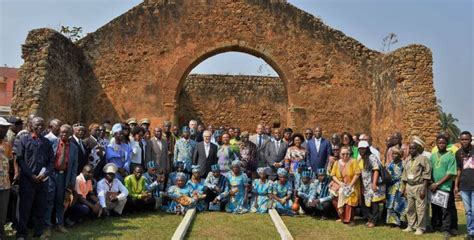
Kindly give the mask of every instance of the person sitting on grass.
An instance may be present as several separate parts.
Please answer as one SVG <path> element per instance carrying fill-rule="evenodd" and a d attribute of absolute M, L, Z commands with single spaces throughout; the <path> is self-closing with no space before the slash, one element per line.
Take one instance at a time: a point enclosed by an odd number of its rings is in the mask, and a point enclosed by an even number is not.
<path fill-rule="evenodd" d="M 334 196 L 329 192 L 329 187 L 330 179 L 326 175 L 327 171 L 324 167 L 317 170 L 317 180 L 314 181 L 314 186 L 312 196 L 314 200 L 310 203 L 315 207 L 315 215 L 320 216 L 322 220 L 326 220 L 336 213 L 332 205 L 331 201 Z"/>
<path fill-rule="evenodd" d="M 127 201 L 128 192 L 127 188 L 123 185 L 121 181 L 115 178 L 118 169 L 116 165 L 112 163 L 109 163 L 104 166 L 103 171 L 106 173 L 105 178 L 98 182 L 97 186 L 97 190 L 100 206 L 101 204 L 103 215 L 106 216 L 110 216 L 109 210 L 114 210 L 115 214 L 121 215 Z"/>
<path fill-rule="evenodd" d="M 143 167 L 140 165 L 135 165 L 134 170 L 133 168 L 133 173 L 125 178 L 125 185 L 129 193 L 127 204 L 127 209 L 131 211 L 131 212 L 143 210 L 145 208 L 152 208 L 155 206 L 154 199 L 151 192 L 147 191 L 145 185 L 145 179 L 143 176 Z"/>
<path fill-rule="evenodd" d="M 313 213 L 314 213 L 314 206 L 312 203 L 314 200 L 315 185 L 311 182 L 311 172 L 309 171 L 303 171 L 301 174 L 301 182 L 298 189 L 297 190 L 295 196 L 296 196 L 295 200 L 296 202 L 296 198 L 299 198 L 301 203 L 301 207 L 304 212 L 305 213 L 309 215 Z"/>
<path fill-rule="evenodd" d="M 288 171 L 283 168 L 279 168 L 277 172 L 279 180 L 273 183 L 271 197 L 274 201 L 274 207 L 280 214 L 292 216 L 295 213 L 291 211 L 292 201 L 291 199 L 293 190 L 291 185 L 288 179 Z"/>
<path fill-rule="evenodd" d="M 204 200 L 206 198 L 205 191 L 204 181 L 202 180 L 200 176 L 200 172 L 201 170 L 199 165 L 192 165 L 191 168 L 192 174 L 191 179 L 187 182 L 187 186 L 191 189 L 193 198 L 197 198 L 198 200 L 196 203 L 196 207 L 197 211 L 204 211 L 206 208 L 206 204 Z"/>
<path fill-rule="evenodd" d="M 176 163 L 176 171 L 170 173 L 168 177 L 168 180 L 166 189 L 168 189 L 176 184 L 176 176 L 179 174 L 177 173 L 182 173 L 186 174 L 184 175 L 185 177 L 185 183 L 188 181 L 189 177 L 190 176 L 186 173 L 185 173 L 184 172 L 185 168 L 184 167 L 185 165 L 183 161 L 179 161 L 177 162 Z"/>
<path fill-rule="evenodd" d="M 192 190 L 186 183 L 187 178 L 185 174 L 179 171 L 176 175 L 176 184 L 169 188 L 167 194 L 171 201 L 169 205 L 168 212 L 173 213 L 179 215 L 184 215 L 187 211 L 189 209 L 195 206 L 196 202 L 198 201 L 198 197 L 192 195 Z"/>
<path fill-rule="evenodd" d="M 155 200 L 155 204 L 154 209 L 157 210 L 161 208 L 162 204 L 163 203 L 162 198 L 166 195 L 164 191 L 165 191 L 164 183 L 165 179 L 165 175 L 161 173 L 157 175 L 157 167 L 156 162 L 152 161 L 151 161 L 147 163 L 147 172 L 143 174 L 143 176 L 145 180 L 145 187 L 146 191 L 150 192 Z"/>
<path fill-rule="evenodd" d="M 262 213 L 267 213 L 270 206 L 270 200 L 269 196 L 271 192 L 273 182 L 267 179 L 267 172 L 271 172 L 269 168 L 265 167 L 265 168 L 261 167 L 256 170 L 260 178 L 253 181 L 252 186 L 252 191 L 254 195 L 252 200 L 251 207 L 251 212 Z"/>
<path fill-rule="evenodd" d="M 68 211 L 70 219 L 74 222 L 82 222 L 83 218 L 87 216 L 91 213 L 98 217 L 100 217 L 102 213 L 102 209 L 99 203 L 99 200 L 96 194 L 94 193 L 92 181 L 94 174 L 94 170 L 91 165 L 87 164 L 83 167 L 82 172 L 76 177 L 75 190 L 77 194 L 77 200 L 73 206 Z"/>
<path fill-rule="evenodd" d="M 227 197 L 229 193 L 229 185 L 228 180 L 225 176 L 220 173 L 220 167 L 217 163 L 211 166 L 212 172 L 209 173 L 205 181 L 206 193 L 206 201 L 209 205 L 209 211 L 222 211 L 227 202 Z"/>

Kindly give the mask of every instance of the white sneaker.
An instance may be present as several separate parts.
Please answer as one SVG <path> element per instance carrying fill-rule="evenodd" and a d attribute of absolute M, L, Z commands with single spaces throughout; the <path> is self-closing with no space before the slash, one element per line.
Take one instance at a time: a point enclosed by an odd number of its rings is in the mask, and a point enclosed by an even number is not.
<path fill-rule="evenodd" d="M 410 227 L 408 227 L 403 230 L 401 231 L 406 232 L 410 232 L 414 231 L 414 229 Z"/>
<path fill-rule="evenodd" d="M 413 234 L 417 235 L 421 235 L 424 234 L 424 231 L 420 229 L 417 229 L 415 233 Z"/>

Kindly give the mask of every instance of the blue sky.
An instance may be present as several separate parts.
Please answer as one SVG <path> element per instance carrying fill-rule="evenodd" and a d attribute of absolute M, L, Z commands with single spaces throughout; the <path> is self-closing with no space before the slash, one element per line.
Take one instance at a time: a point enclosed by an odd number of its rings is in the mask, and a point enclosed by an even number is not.
<path fill-rule="evenodd" d="M 459 120 L 458 126 L 464 130 L 474 131 L 474 76 L 473 72 L 474 62 L 474 37 L 473 20 L 474 5 L 472 0 L 288 0 L 294 5 L 322 19 L 324 23 L 354 38 L 370 48 L 380 50 L 383 37 L 392 32 L 397 33 L 399 41 L 393 48 L 397 48 L 414 43 L 423 44 L 432 49 L 434 60 L 434 83 L 437 97 L 441 99 L 444 110 L 453 113 Z M 130 0 L 0 0 L 0 64 L 17 67 L 22 64 L 20 45 L 24 42 L 28 31 L 35 28 L 46 27 L 58 29 L 60 25 L 82 26 L 85 33 L 91 32 L 143 1 Z M 225 53 L 208 59 L 193 69 L 194 73 L 250 74 L 265 75 L 274 75 L 273 71 L 260 59 L 242 53 Z"/>

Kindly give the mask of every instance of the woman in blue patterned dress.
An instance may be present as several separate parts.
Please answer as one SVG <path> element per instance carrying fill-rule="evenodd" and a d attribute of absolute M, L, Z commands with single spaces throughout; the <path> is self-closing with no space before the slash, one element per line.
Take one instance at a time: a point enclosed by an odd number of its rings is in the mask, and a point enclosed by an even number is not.
<path fill-rule="evenodd" d="M 167 192 L 167 196 L 172 199 L 169 205 L 168 212 L 177 214 L 178 215 L 184 215 L 188 209 L 194 207 L 196 200 L 197 202 L 197 197 L 192 198 L 192 191 L 190 187 L 186 185 L 186 176 L 183 172 L 176 173 L 176 184 L 170 187 Z"/>
<path fill-rule="evenodd" d="M 234 160 L 231 165 L 231 172 L 227 173 L 227 177 L 229 182 L 229 197 L 228 202 L 225 208 L 226 212 L 237 213 L 244 213 L 249 212 L 245 203 L 247 196 L 246 191 L 247 193 L 248 184 L 247 175 L 242 173 L 241 168 L 241 162 L 238 160 Z"/>
<path fill-rule="evenodd" d="M 295 214 L 291 211 L 292 202 L 291 200 L 292 192 L 292 188 L 291 184 L 288 180 L 288 172 L 283 168 L 279 168 L 277 172 L 278 177 L 278 181 L 274 182 L 272 186 L 272 190 L 271 197 L 274 201 L 274 208 L 281 214 L 287 215 L 291 215 Z"/>
<path fill-rule="evenodd" d="M 386 205 L 387 209 L 387 217 L 386 222 L 397 226 L 401 226 L 401 221 L 405 218 L 407 203 L 402 191 L 402 185 L 401 178 L 403 170 L 402 153 L 400 149 L 396 146 L 392 148 L 392 157 L 393 161 L 388 165 L 387 169 L 391 176 L 391 180 L 392 180 L 387 192 L 387 201 Z"/>
<path fill-rule="evenodd" d="M 268 209 L 270 206 L 270 202 L 269 195 L 271 192 L 273 182 L 267 179 L 266 168 L 261 167 L 256 170 L 260 178 L 253 181 L 252 186 L 252 191 L 254 195 L 252 200 L 251 207 L 251 212 L 263 213 L 267 213 Z"/>
<path fill-rule="evenodd" d="M 198 199 L 196 206 L 197 211 L 204 211 L 206 208 L 206 204 L 204 200 L 205 200 L 206 196 L 205 191 L 204 180 L 200 178 L 200 170 L 201 170 L 199 165 L 192 165 L 192 175 L 190 180 L 188 180 L 187 185 L 190 189 L 193 197 Z"/>

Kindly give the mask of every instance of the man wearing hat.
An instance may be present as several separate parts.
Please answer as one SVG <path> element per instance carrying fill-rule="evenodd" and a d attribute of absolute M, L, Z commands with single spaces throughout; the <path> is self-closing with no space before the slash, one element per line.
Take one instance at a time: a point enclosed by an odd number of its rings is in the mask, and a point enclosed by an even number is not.
<path fill-rule="evenodd" d="M 129 193 L 126 187 L 117 179 L 115 177 L 118 169 L 116 165 L 112 163 L 109 163 L 104 166 L 103 170 L 105 174 L 105 178 L 101 180 L 97 183 L 97 190 L 100 206 L 101 204 L 103 214 L 106 216 L 110 216 L 110 210 L 112 210 L 118 214 L 121 215 L 127 201 L 127 198 Z"/>
<path fill-rule="evenodd" d="M 151 124 L 151 122 L 148 118 L 144 118 L 140 120 L 140 126 L 144 128 L 147 132 L 148 131 Z"/>
<path fill-rule="evenodd" d="M 186 172 L 190 173 L 191 171 L 192 160 L 193 154 L 196 144 L 195 140 L 190 139 L 190 131 L 189 127 L 185 126 L 182 130 L 182 138 L 179 139 L 176 143 L 174 150 L 174 163 L 180 161 L 184 162 L 184 167 Z"/>
<path fill-rule="evenodd" d="M 329 192 L 329 188 L 330 178 L 326 177 L 327 172 L 325 168 L 321 168 L 317 170 L 317 178 L 314 182 L 314 191 L 312 195 L 312 200 L 311 204 L 316 207 L 315 212 L 316 215 L 320 215 L 322 220 L 328 219 L 336 213 L 331 202 L 334 196 Z"/>
<path fill-rule="evenodd" d="M 428 184 L 431 179 L 432 169 L 428 158 L 420 154 L 423 148 L 419 144 L 412 142 L 409 147 L 409 156 L 405 163 L 401 179 L 404 184 L 403 194 L 407 200 L 407 215 L 408 225 L 404 232 L 411 232 L 416 230 L 416 235 L 421 235 L 426 231 L 428 214 L 426 210 L 427 206 L 426 197 L 427 199 Z"/>
<path fill-rule="evenodd" d="M 126 119 L 128 120 L 126 121 L 130 128 L 133 129 L 133 127 L 137 126 L 138 124 L 136 118 L 128 118 L 130 119 Z"/>
<path fill-rule="evenodd" d="M 7 141 L 12 145 L 15 138 L 19 131 L 21 131 L 23 128 L 23 121 L 19 118 L 15 116 L 11 116 L 13 117 L 8 118 L 8 123 L 10 123 L 11 124 L 6 134 Z"/>
<path fill-rule="evenodd" d="M 228 180 L 225 176 L 220 174 L 220 167 L 217 163 L 211 166 L 211 172 L 209 172 L 204 183 L 206 190 L 206 197 L 205 201 L 209 204 L 209 209 L 211 209 L 223 211 L 226 204 L 229 188 L 229 184 Z M 213 209 L 212 205 L 219 205 Z"/>
<path fill-rule="evenodd" d="M 130 171 L 131 158 L 132 152 L 131 146 L 125 143 L 125 137 L 122 130 L 122 126 L 120 123 L 116 123 L 112 128 L 113 141 L 110 142 L 106 149 L 106 163 L 113 163 L 118 169 L 118 174 L 117 178 L 121 181 L 127 176 Z"/>
<path fill-rule="evenodd" d="M 9 127 L 13 125 L 4 119 L 5 118 L 0 117 L 0 238 L 4 236 L 4 227 L 6 220 L 7 213 L 10 193 L 11 186 L 9 172 L 9 168 L 11 156 L 11 146 L 8 141 L 3 141 Z"/>
<path fill-rule="evenodd" d="M 312 214 L 314 211 L 314 205 L 313 207 L 312 203 L 314 200 L 315 185 L 311 182 L 311 178 L 312 172 L 307 170 L 306 170 L 301 173 L 301 183 L 300 183 L 298 188 L 294 188 L 297 190 L 296 195 L 303 201 L 300 201 L 301 205 L 301 207 L 307 215 L 308 214 Z"/>
<path fill-rule="evenodd" d="M 162 205 L 165 188 L 164 181 L 165 183 L 165 174 L 161 173 L 157 173 L 158 167 L 156 163 L 157 162 L 151 161 L 147 163 L 147 172 L 143 174 L 143 176 L 145 180 L 145 185 L 146 191 L 150 192 L 154 198 L 155 200 L 155 210 L 158 210 Z"/>

